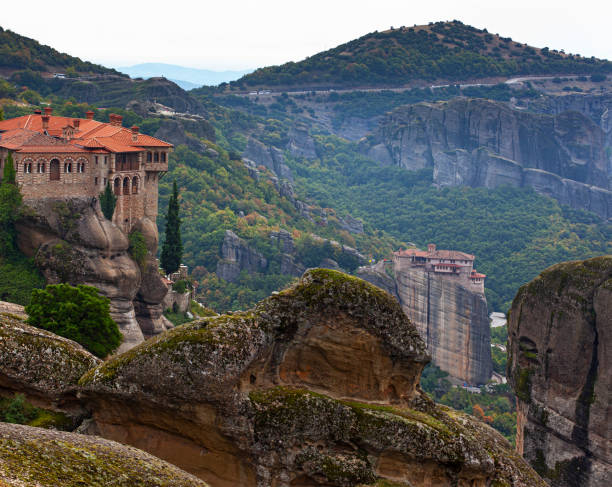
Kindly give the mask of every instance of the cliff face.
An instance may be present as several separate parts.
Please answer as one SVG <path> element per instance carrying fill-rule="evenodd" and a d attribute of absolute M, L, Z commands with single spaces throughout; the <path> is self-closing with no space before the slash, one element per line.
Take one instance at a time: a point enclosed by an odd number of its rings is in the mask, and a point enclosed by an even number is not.
<path fill-rule="evenodd" d="M 434 183 L 444 186 L 462 185 L 493 188 L 503 185 L 532 188 L 573 207 L 590 210 L 605 218 L 612 218 L 612 194 L 609 181 L 612 169 L 606 150 L 608 142 L 606 133 L 588 117 L 580 113 L 567 111 L 552 116 L 510 109 L 505 103 L 486 100 L 457 98 L 448 102 L 418 104 L 398 108 L 384 118 L 378 130 L 364 148 L 369 155 L 384 164 L 394 164 L 413 170 L 431 167 L 434 173 Z"/>
<path fill-rule="evenodd" d="M 494 430 L 467 416 L 435 405 L 421 392 L 418 383 L 422 369 L 429 359 L 422 340 L 395 300 L 385 292 L 365 282 L 335 271 L 309 270 L 297 285 L 261 302 L 253 310 L 207 319 L 175 328 L 88 372 L 80 381 L 80 396 L 93 416 L 88 431 L 139 447 L 170 461 L 216 486 L 352 486 L 363 485 L 436 486 L 472 485 L 545 486 L 541 480 Z"/>
<path fill-rule="evenodd" d="M 518 397 L 518 417 L 517 448 L 534 468 L 555 487 L 597 487 L 612 484 L 612 433 L 610 429 L 610 418 L 612 414 L 612 374 L 609 369 L 612 358 L 611 334 L 612 326 L 612 257 L 602 257 L 584 261 L 564 263 L 551 267 L 530 283 L 520 289 L 512 305 L 508 322 L 509 342 L 508 378 Z"/>
<path fill-rule="evenodd" d="M 72 198 L 67 199 L 51 199 L 25 200 L 28 216 L 18 223 L 18 244 L 23 253 L 35 259 L 48 283 L 67 282 L 74 285 L 84 284 L 96 287 L 100 292 L 111 300 L 111 316 L 117 322 L 124 337 L 120 351 L 128 349 L 144 340 L 144 335 L 149 336 L 162 331 L 168 326 L 162 315 L 161 302 L 167 291 L 157 272 L 157 266 L 154 260 L 153 253 L 157 246 L 157 230 L 155 224 L 145 217 L 134 226 L 142 232 L 149 250 L 146 265 L 142 270 L 128 254 L 129 242 L 127 236 L 116 226 L 103 217 L 94 198 Z M 135 304 L 139 311 L 139 317 L 135 311 Z"/>
<path fill-rule="evenodd" d="M 357 275 L 394 295 L 400 303 L 404 312 L 416 327 L 425 342 L 435 364 L 452 376 L 472 384 L 484 384 L 491 378 L 492 368 L 490 345 L 490 329 L 486 299 L 483 295 L 466 288 L 453 280 L 419 268 L 400 268 L 393 266 L 394 279 L 385 272 L 383 262 L 373 266 L 359 268 Z"/>

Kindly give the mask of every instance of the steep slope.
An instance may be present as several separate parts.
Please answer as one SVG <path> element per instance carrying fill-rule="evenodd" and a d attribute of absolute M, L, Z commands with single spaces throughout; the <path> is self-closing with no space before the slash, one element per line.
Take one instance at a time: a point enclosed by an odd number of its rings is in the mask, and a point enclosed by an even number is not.
<path fill-rule="evenodd" d="M 609 485 L 612 481 L 612 436 L 610 425 L 612 410 L 612 376 L 609 365 L 611 360 L 610 332 L 612 328 L 612 257 L 602 257 L 589 260 L 564 263 L 553 266 L 519 290 L 511 308 L 508 325 L 509 343 L 508 376 L 518 398 L 517 448 L 536 470 L 555 487 L 591 487 Z"/>
<path fill-rule="evenodd" d="M 433 167 L 433 182 L 441 186 L 463 186 L 495 188 L 504 185 L 519 187 L 530 187 L 569 206 L 591 211 L 606 219 L 612 217 L 612 194 L 609 181 L 612 176 L 607 134 L 589 118 L 577 112 L 566 111 L 554 116 L 536 114 L 512 109 L 503 103 L 486 100 L 458 98 L 447 102 L 423 103 L 401 107 L 384 117 L 379 128 L 363 147 L 370 156 L 384 164 L 394 164 L 412 170 Z"/>
<path fill-rule="evenodd" d="M 612 71 L 612 65 L 609 61 L 564 54 L 544 48 L 538 49 L 469 26 L 457 21 L 432 23 L 425 26 L 403 27 L 382 32 L 375 32 L 298 62 L 290 62 L 280 66 L 261 68 L 233 83 L 236 87 L 315 87 L 398 86 L 418 80 L 446 80 L 451 81 L 516 75 L 521 74 L 570 73 L 574 74 L 599 72 L 608 73 Z"/>
<path fill-rule="evenodd" d="M 58 51 L 49 46 L 43 45 L 36 41 L 0 27 L 0 70 L 5 74 L 14 70 L 31 70 L 41 72 L 58 71 L 63 72 L 67 68 L 71 68 L 76 72 L 81 73 L 122 75 L 115 70 L 96 64 L 91 63 Z"/>

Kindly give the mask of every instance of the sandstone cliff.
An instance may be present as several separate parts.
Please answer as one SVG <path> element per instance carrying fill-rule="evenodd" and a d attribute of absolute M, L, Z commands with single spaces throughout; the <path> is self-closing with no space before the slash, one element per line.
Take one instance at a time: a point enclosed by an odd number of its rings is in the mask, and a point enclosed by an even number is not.
<path fill-rule="evenodd" d="M 19 425 L 0 423 L 0 486 L 5 487 L 9 486 L 24 487 L 62 487 L 81 486 L 140 487 L 161 486 L 176 487 L 207 486 L 204 482 L 172 465 L 139 450 L 104 439 L 70 433 L 40 429 Z"/>
<path fill-rule="evenodd" d="M 503 185 L 530 187 L 567 205 L 592 211 L 604 218 L 612 218 L 612 194 L 609 181 L 610 166 L 606 149 L 608 143 L 606 133 L 588 117 L 577 112 L 566 111 L 551 116 L 512 109 L 503 103 L 487 100 L 458 98 L 447 102 L 417 104 L 398 108 L 384 118 L 379 129 L 363 145 L 364 151 L 383 164 L 393 164 L 412 170 L 433 168 L 434 183 L 443 186 L 465 186 L 494 188 Z"/>
<path fill-rule="evenodd" d="M 517 448 L 536 470 L 555 487 L 604 487 L 612 484 L 612 433 L 610 427 L 612 412 L 612 374 L 609 369 L 612 358 L 611 336 L 612 324 L 612 257 L 601 257 L 585 261 L 564 263 L 551 267 L 530 283 L 521 288 L 513 302 L 508 321 L 509 347 L 508 378 L 518 397 L 518 417 Z"/>
<path fill-rule="evenodd" d="M 23 253 L 35 259 L 48 283 L 67 282 L 74 285 L 83 284 L 94 286 L 111 300 L 111 316 L 117 322 L 124 337 L 120 350 L 126 350 L 144 340 L 144 335 L 150 336 L 167 328 L 168 324 L 163 317 L 160 304 L 167 291 L 157 272 L 157 265 L 154 260 L 154 252 L 157 247 L 157 226 L 145 217 L 134 227 L 143 233 L 149 252 L 145 267 L 141 269 L 128 253 L 129 243 L 128 238 L 119 228 L 104 217 L 95 198 L 49 199 L 26 200 L 26 216 L 17 225 L 19 246 Z M 139 317 L 135 311 L 135 302 L 139 312 Z"/>
<path fill-rule="evenodd" d="M 490 379 L 492 371 L 490 344 L 490 328 L 486 300 L 484 295 L 467 288 L 452 279 L 418 268 L 393 268 L 391 277 L 385 270 L 384 262 L 372 266 L 359 268 L 357 275 L 394 295 L 400 303 L 404 312 L 416 327 L 425 342 L 435 364 L 454 377 L 471 384 L 484 384 Z"/>
<path fill-rule="evenodd" d="M 315 270 L 307 272 L 298 284 L 261 302 L 252 310 L 193 322 L 164 333 L 88 372 L 80 381 L 80 397 L 93 415 L 88 431 L 151 451 L 216 486 L 354 486 L 361 485 L 436 486 L 467 485 L 544 486 L 543 482 L 494 430 L 470 417 L 433 404 L 419 389 L 419 376 L 428 359 L 423 342 L 395 300 L 385 292 L 365 282 L 333 271 Z"/>

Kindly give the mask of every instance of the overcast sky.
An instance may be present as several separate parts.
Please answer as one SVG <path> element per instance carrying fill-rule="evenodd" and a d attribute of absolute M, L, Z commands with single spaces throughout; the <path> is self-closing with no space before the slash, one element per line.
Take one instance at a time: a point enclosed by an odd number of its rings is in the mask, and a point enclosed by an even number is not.
<path fill-rule="evenodd" d="M 376 30 L 453 19 L 538 47 L 546 47 L 584 55 L 612 59 L 612 0 L 512 0 L 508 1 L 442 0 L 318 0 L 302 1 L 280 0 L 165 0 L 106 0 L 99 2 L 58 2 L 34 0 L 2 2 L 0 22 L 1 26 L 83 59 L 115 67 L 147 62 L 159 62 L 219 70 L 252 68 L 298 60 Z"/>

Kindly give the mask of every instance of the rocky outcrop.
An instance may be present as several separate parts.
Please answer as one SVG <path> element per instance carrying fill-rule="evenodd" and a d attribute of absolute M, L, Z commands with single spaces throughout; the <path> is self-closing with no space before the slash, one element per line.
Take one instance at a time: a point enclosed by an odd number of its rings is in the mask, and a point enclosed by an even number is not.
<path fill-rule="evenodd" d="M 603 130 L 583 114 L 569 111 L 550 116 L 512 109 L 503 103 L 488 100 L 459 98 L 447 102 L 418 104 L 398 108 L 386 116 L 377 132 L 362 145 L 364 151 L 382 164 L 394 164 L 410 170 L 433 168 L 434 183 L 443 186 L 465 186 L 494 188 L 503 185 L 530 187 L 567 205 L 592 211 L 604 218 L 612 218 L 612 194 L 609 183 L 610 167 L 606 153 L 607 137 Z"/>
<path fill-rule="evenodd" d="M 291 127 L 288 134 L 289 141 L 287 144 L 287 148 L 292 155 L 296 157 L 313 158 L 317 157 L 314 141 L 310 135 L 307 126 L 296 124 Z"/>
<path fill-rule="evenodd" d="M 247 145 L 243 154 L 243 159 L 251 161 L 256 165 L 261 165 L 272 171 L 278 178 L 285 179 L 292 181 L 293 179 L 290 169 L 285 163 L 285 159 L 281 150 L 272 146 L 268 146 L 257 140 L 251 137 L 248 140 Z"/>
<path fill-rule="evenodd" d="M 536 470 L 555 487 L 601 487 L 612 484 L 612 433 L 610 429 L 610 418 L 612 414 L 612 374 L 609 366 L 612 361 L 611 333 L 612 329 L 612 257 L 600 257 L 594 259 L 555 265 L 521 288 L 513 302 L 508 320 L 509 348 L 508 377 L 518 399 L 517 448 Z"/>
<path fill-rule="evenodd" d="M 22 487 L 59 487 L 69 485 L 102 485 L 110 487 L 140 487 L 159 486 L 176 487 L 207 486 L 204 482 L 172 465 L 137 449 L 100 438 L 11 424 L 0 423 L 0 485 Z"/>
<path fill-rule="evenodd" d="M 541 487 L 545 485 L 497 432 L 470 417 L 433 404 L 419 389 L 420 373 L 429 359 L 420 336 L 391 295 L 363 281 L 334 271 L 309 270 L 298 284 L 265 300 L 251 310 L 197 321 L 175 328 L 88 372 L 80 381 L 82 399 L 92 413 L 90 432 L 136 446 L 167 460 L 216 486 L 331 486 L 384 485 L 416 486 L 493 485 Z"/>
<path fill-rule="evenodd" d="M 159 332 L 166 328 L 154 311 L 167 291 L 157 272 L 157 265 L 153 260 L 151 250 L 146 269 L 141 269 L 128 253 L 129 243 L 128 238 L 120 229 L 101 214 L 96 198 L 73 198 L 65 199 L 47 198 L 49 199 L 26 200 L 26 216 L 17 224 L 19 249 L 29 257 L 33 257 L 48 283 L 67 282 L 74 285 L 81 284 L 93 286 L 110 299 L 111 318 L 118 324 L 124 338 L 120 350 L 125 350 L 144 340 L 143 332 L 137 320 L 134 305 L 136 301 L 144 321 Z M 135 226 L 143 233 L 150 249 L 157 248 L 157 230 L 154 223 L 145 218 Z"/>
<path fill-rule="evenodd" d="M 28 325 L 22 320 L 13 315 L 0 314 L 0 395 L 19 393 L 27 395 L 30 401 L 42 407 L 62 410 L 73 415 L 83 414 L 81 408 L 75 405 L 75 392 L 78 381 L 85 372 L 102 362 L 85 350 L 77 343 L 54 334 Z"/>
<path fill-rule="evenodd" d="M 486 299 L 484 295 L 462 285 L 454 279 L 415 267 L 399 267 L 395 264 L 381 262 L 371 266 L 365 266 L 358 269 L 357 275 L 383 289 L 396 297 L 405 313 L 414 324 L 425 342 L 435 364 L 452 376 L 470 384 L 484 384 L 490 379 L 492 371 L 490 344 L 490 331 Z"/>
<path fill-rule="evenodd" d="M 364 234 L 364 228 L 363 223 L 361 220 L 354 218 L 348 213 L 344 218 L 339 218 L 339 223 L 341 228 L 351 233 L 356 234 Z"/>
<path fill-rule="evenodd" d="M 229 282 L 234 282 L 238 279 L 240 272 L 244 270 L 249 273 L 262 272 L 267 266 L 267 261 L 263 255 L 248 246 L 243 240 L 230 230 L 226 230 L 221 249 L 221 258 L 217 263 L 216 272 L 217 276 Z"/>

